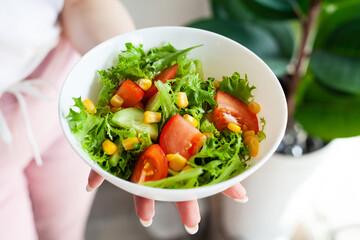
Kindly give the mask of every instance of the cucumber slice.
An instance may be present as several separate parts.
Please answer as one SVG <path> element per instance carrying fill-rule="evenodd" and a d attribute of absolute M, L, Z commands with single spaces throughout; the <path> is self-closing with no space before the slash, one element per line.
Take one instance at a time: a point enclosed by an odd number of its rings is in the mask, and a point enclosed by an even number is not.
<path fill-rule="evenodd" d="M 156 140 L 158 137 L 158 125 L 155 123 L 150 124 L 148 123 L 144 123 L 143 119 L 143 115 L 144 113 L 142 110 L 138 109 L 131 107 L 133 108 L 128 108 L 121 110 L 114 114 L 113 119 L 112 117 L 112 122 L 117 125 L 124 128 L 134 128 L 136 131 L 150 134 L 151 139 Z"/>
<path fill-rule="evenodd" d="M 145 107 L 145 111 L 151 111 L 155 112 L 160 108 L 161 104 L 161 94 L 158 92 L 152 96 L 148 101 Z"/>
<path fill-rule="evenodd" d="M 109 163 L 111 167 L 113 167 L 117 165 L 121 157 L 121 152 L 122 154 L 123 149 L 118 146 L 118 151 L 109 158 Z"/>
<path fill-rule="evenodd" d="M 114 143 L 117 145 L 118 149 L 109 159 L 109 164 L 111 167 L 115 167 L 118 163 L 121 157 L 122 151 L 123 153 L 123 148 L 122 144 L 121 144 L 119 139 L 117 139 Z"/>

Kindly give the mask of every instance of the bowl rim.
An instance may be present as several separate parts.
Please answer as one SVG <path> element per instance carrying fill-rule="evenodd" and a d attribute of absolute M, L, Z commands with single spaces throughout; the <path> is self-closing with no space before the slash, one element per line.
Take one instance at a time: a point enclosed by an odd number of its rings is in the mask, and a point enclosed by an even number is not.
<path fill-rule="evenodd" d="M 68 142 L 75 151 L 82 159 L 88 165 L 96 172 L 110 182 L 120 182 L 142 193 L 152 190 L 152 195 L 166 195 L 170 196 L 168 200 L 162 198 L 154 200 L 165 201 L 176 201 L 172 195 L 177 196 L 181 195 L 183 196 L 190 195 L 196 193 L 196 198 L 191 197 L 190 199 L 199 199 L 214 195 L 222 191 L 243 180 L 253 173 L 269 160 L 270 157 L 274 154 L 284 135 L 287 123 L 287 108 L 285 95 L 279 81 L 271 81 L 282 91 L 278 91 L 282 100 L 282 110 L 283 116 L 278 118 L 282 120 L 281 130 L 276 137 L 274 142 L 269 149 L 267 153 L 262 156 L 256 163 L 250 166 L 241 173 L 227 180 L 215 184 L 186 189 L 167 189 L 150 187 L 134 183 L 120 178 L 104 170 L 93 160 L 89 157 L 81 147 L 79 148 L 73 144 L 74 136 L 70 137 L 65 129 L 69 127 L 65 116 L 64 115 L 61 103 L 64 95 L 64 89 L 73 71 L 81 64 L 83 59 L 89 58 L 93 53 L 109 45 L 111 45 L 123 38 L 131 35 L 149 31 L 159 30 L 163 31 L 176 30 L 201 32 L 210 36 L 218 38 L 222 41 L 226 41 L 236 45 L 244 51 L 245 51 L 259 62 L 262 62 L 264 68 L 272 75 L 273 79 L 278 79 L 266 63 L 254 53 L 239 43 L 222 35 L 209 31 L 190 27 L 178 26 L 159 26 L 140 29 L 115 36 L 95 46 L 81 57 L 68 73 L 62 85 L 59 96 L 58 111 L 62 130 Z M 203 196 L 199 197 L 200 192 Z M 130 192 L 127 188 L 125 191 Z"/>

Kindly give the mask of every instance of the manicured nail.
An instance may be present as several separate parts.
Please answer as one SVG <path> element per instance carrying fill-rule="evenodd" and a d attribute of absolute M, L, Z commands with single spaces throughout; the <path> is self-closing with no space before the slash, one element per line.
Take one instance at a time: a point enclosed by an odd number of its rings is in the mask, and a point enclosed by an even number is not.
<path fill-rule="evenodd" d="M 248 197 L 246 196 L 241 199 L 234 199 L 235 201 L 240 203 L 244 203 L 248 202 Z"/>
<path fill-rule="evenodd" d="M 91 192 L 95 189 L 92 188 L 88 185 L 86 186 L 86 190 L 87 192 Z"/>
<path fill-rule="evenodd" d="M 196 226 L 189 228 L 191 227 L 186 227 L 188 226 L 184 225 L 185 229 L 187 232 L 188 233 L 192 235 L 197 233 L 199 228 L 198 224 L 194 225 Z"/>
<path fill-rule="evenodd" d="M 147 221 L 140 218 L 139 217 L 140 223 L 145 227 L 147 227 L 151 226 L 153 220 L 152 219 L 152 218 L 148 220 Z"/>

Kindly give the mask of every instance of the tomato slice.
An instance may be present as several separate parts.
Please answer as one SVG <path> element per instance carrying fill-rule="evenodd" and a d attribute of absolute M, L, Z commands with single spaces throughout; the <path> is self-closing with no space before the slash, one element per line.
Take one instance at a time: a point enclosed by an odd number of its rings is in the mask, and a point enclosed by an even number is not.
<path fill-rule="evenodd" d="M 154 77 L 152 86 L 146 91 L 145 92 L 144 97 L 150 97 L 154 95 L 158 91 L 154 83 L 155 81 L 160 80 L 164 83 L 168 80 L 173 79 L 175 77 L 178 66 L 178 64 L 176 63 L 163 71 L 156 76 Z"/>
<path fill-rule="evenodd" d="M 168 169 L 168 162 L 166 157 L 164 153 L 159 144 L 154 144 L 150 146 L 143 152 L 141 154 L 135 163 L 132 175 L 129 180 L 135 183 L 143 183 L 149 181 L 153 181 L 162 179 L 167 177 Z"/>
<path fill-rule="evenodd" d="M 214 110 L 212 117 L 216 127 L 219 131 L 226 129 L 228 123 L 234 123 L 243 127 L 245 124 L 248 130 L 254 130 L 256 134 L 259 130 L 258 121 L 256 114 L 251 113 L 248 108 L 247 104 L 246 104 L 237 98 L 224 92 L 218 91 L 216 95 L 215 100 L 218 105 Z"/>
<path fill-rule="evenodd" d="M 122 107 L 126 107 L 125 108 L 134 106 L 141 101 L 144 95 L 144 91 L 134 82 L 128 79 L 123 83 L 117 91 L 116 94 L 118 94 L 124 101 L 122 105 Z"/>
<path fill-rule="evenodd" d="M 161 147 L 166 154 L 174 154 L 178 153 L 187 159 L 196 154 L 200 150 L 203 145 L 204 141 L 204 135 L 196 128 L 190 123 L 178 114 L 177 114 L 171 118 L 164 127 L 160 136 L 159 142 Z"/>

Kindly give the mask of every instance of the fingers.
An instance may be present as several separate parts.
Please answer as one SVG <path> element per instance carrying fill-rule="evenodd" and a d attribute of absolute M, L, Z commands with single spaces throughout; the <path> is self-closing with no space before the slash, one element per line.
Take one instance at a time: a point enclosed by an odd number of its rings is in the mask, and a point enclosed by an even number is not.
<path fill-rule="evenodd" d="M 234 199 L 235 201 L 239 202 L 244 203 L 248 201 L 248 197 L 246 195 L 246 191 L 244 187 L 239 183 L 238 183 L 233 186 L 223 191 L 222 193 L 227 196 Z"/>
<path fill-rule="evenodd" d="M 152 223 L 152 219 L 155 213 L 154 204 L 154 200 L 149 199 L 137 196 L 134 195 L 134 200 L 136 213 L 140 220 L 140 223 L 145 227 L 149 227 Z"/>
<path fill-rule="evenodd" d="M 176 202 L 175 204 L 178 210 L 181 220 L 183 223 L 187 232 L 190 234 L 195 234 L 198 230 L 198 225 L 201 219 L 200 215 L 199 206 L 197 200 L 190 200 L 192 201 Z"/>
<path fill-rule="evenodd" d="M 196 199 L 191 201 L 179 202 L 175 203 L 179 213 L 181 220 L 183 223 L 187 232 L 190 234 L 195 234 L 198 230 L 198 224 L 200 221 L 200 213 L 198 204 Z M 148 227 L 152 224 L 152 220 L 155 214 L 154 200 L 149 199 L 137 196 L 134 196 L 134 201 L 135 205 L 136 213 L 140 220 L 140 222 L 144 227 Z"/>
<path fill-rule="evenodd" d="M 88 179 L 88 183 L 86 187 L 86 190 L 89 192 L 93 191 L 95 189 L 101 185 L 104 180 L 104 178 L 93 170 L 91 170 Z"/>

